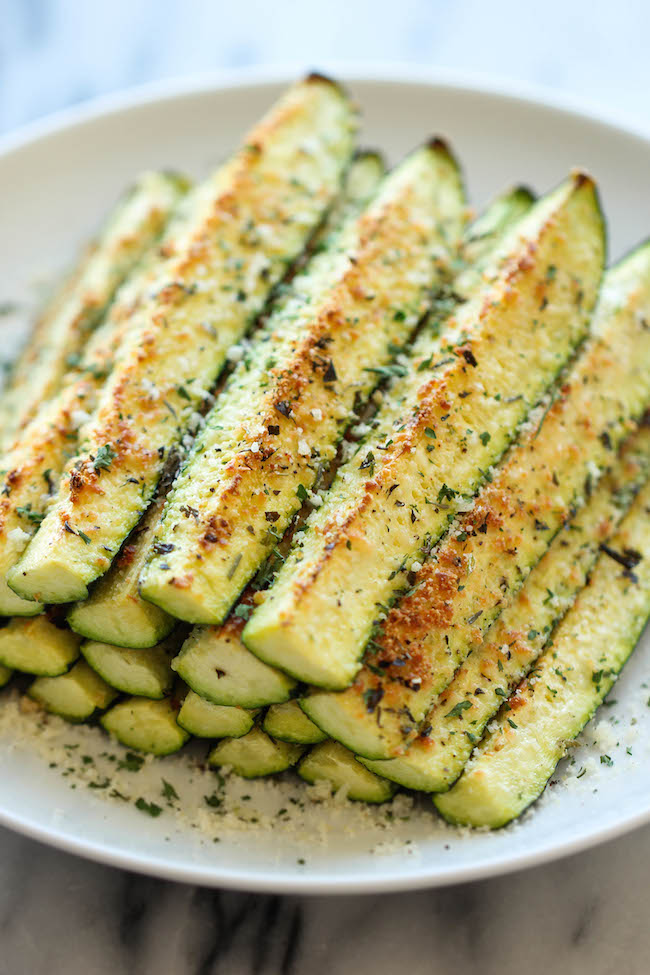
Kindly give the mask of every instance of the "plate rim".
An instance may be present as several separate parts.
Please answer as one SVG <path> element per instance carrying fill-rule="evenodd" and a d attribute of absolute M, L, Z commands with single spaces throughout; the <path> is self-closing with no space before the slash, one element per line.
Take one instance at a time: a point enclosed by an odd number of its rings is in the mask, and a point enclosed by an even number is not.
<path fill-rule="evenodd" d="M 299 876 L 287 871 L 270 872 L 257 870 L 177 865 L 163 858 L 135 853 L 104 843 L 79 838 L 6 811 L 0 805 L 0 825 L 44 844 L 99 863 L 172 881 L 238 890 L 285 894 L 320 895 L 392 892 L 441 887 L 505 875 L 570 856 L 619 837 L 650 821 L 650 801 L 647 808 L 609 825 L 597 827 L 559 842 L 548 841 L 531 853 L 516 853 L 506 861 L 496 856 L 477 865 L 424 868 L 404 874 L 391 873 L 358 879 Z M 0 161 L 56 135 L 150 105 L 236 89 L 259 88 L 288 83 L 306 72 L 304 63 L 296 62 L 178 76 L 101 95 L 39 118 L 0 136 Z M 427 86 L 439 91 L 487 96 L 511 103 L 541 107 L 580 121 L 586 120 L 637 140 L 650 150 L 650 127 L 614 111 L 602 110 L 587 100 L 545 87 L 503 77 L 394 62 L 361 62 L 327 61 L 317 69 L 349 83 Z"/>

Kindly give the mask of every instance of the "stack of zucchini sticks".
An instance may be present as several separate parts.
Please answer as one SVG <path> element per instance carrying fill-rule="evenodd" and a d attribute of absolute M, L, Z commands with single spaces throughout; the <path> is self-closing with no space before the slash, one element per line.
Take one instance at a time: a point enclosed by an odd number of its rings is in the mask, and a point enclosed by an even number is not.
<path fill-rule="evenodd" d="M 497 828 L 513 820 L 539 796 L 562 756 L 605 697 L 640 636 L 650 609 L 650 302 L 650 244 L 644 244 L 606 271 L 602 213 L 594 181 L 579 171 L 538 201 L 523 187 L 507 191 L 470 223 L 458 163 L 440 138 L 421 145 L 388 173 L 378 153 L 356 150 L 356 109 L 337 83 L 313 74 L 290 89 L 247 136 L 235 154 L 197 187 L 174 173 L 147 173 L 138 180 L 36 324 L 0 399 L 3 483 L 0 508 L 0 683 L 20 673 L 35 677 L 26 692 L 38 705 L 71 721 L 97 720 L 124 745 L 160 756 L 176 752 L 192 737 L 211 740 L 208 763 L 251 778 L 296 769 L 306 782 L 327 781 L 353 799 L 382 803 L 401 787 L 433 795 L 436 808 L 449 822 Z"/>

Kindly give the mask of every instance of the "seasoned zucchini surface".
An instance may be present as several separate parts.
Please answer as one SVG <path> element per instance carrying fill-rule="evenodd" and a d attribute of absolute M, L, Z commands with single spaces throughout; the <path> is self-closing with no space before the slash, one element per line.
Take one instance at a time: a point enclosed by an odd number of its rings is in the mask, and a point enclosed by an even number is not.
<path fill-rule="evenodd" d="M 650 315 L 650 245 L 646 245 L 606 274 L 590 337 L 561 381 L 557 397 L 493 471 L 470 510 L 462 514 L 413 579 L 413 591 L 389 612 L 352 687 L 341 695 L 314 694 L 303 703 L 308 714 L 330 735 L 370 759 L 388 759 L 400 754 L 417 733 L 417 725 L 472 648 L 479 646 L 488 628 L 510 602 L 563 524 L 590 493 L 602 471 L 612 463 L 613 453 L 650 402 L 650 330 L 643 324 Z"/>
<path fill-rule="evenodd" d="M 406 375 L 395 383 L 386 410 L 380 410 L 378 427 L 340 471 L 321 508 L 316 511 L 277 577 L 263 604 L 255 610 L 244 631 L 244 641 L 260 658 L 307 682 L 338 690 L 350 684 L 359 668 L 363 650 L 388 604 L 402 592 L 412 564 L 425 557 L 459 511 L 472 498 L 514 438 L 533 405 L 539 402 L 584 336 L 600 283 L 604 254 L 602 218 L 594 185 L 588 177 L 578 173 L 533 207 L 507 242 L 507 253 L 494 280 L 481 287 L 474 298 L 461 307 L 439 340 L 421 339 L 415 345 Z"/>
<path fill-rule="evenodd" d="M 524 680 L 504 705 L 468 763 L 462 776 L 448 792 L 435 797 L 435 804 L 447 821 L 474 826 L 501 827 L 516 817 L 540 795 L 571 740 L 579 734 L 608 693 L 637 642 L 650 614 L 650 482 L 641 491 L 613 540 L 600 557 L 589 582 L 553 634 L 552 642 L 537 661 L 531 676 Z"/>
<path fill-rule="evenodd" d="M 315 484 L 321 466 L 330 464 L 344 429 L 354 417 L 354 402 L 363 403 L 394 356 L 395 348 L 401 348 L 428 308 L 431 289 L 441 285 L 462 230 L 464 199 L 458 169 L 446 148 L 436 142 L 415 152 L 387 178 L 365 211 L 353 218 L 292 284 L 293 295 L 268 321 L 265 334 L 242 361 L 214 407 L 166 504 L 162 523 L 141 581 L 142 595 L 181 619 L 196 623 L 221 623 L 244 587 L 266 559 Z"/>
<path fill-rule="evenodd" d="M 249 587 L 228 620 L 220 626 L 196 628 L 189 637 L 175 663 L 179 673 L 193 689 L 215 703 L 236 704 L 249 707 L 286 701 L 296 682 L 281 671 L 263 663 L 246 648 L 241 639 L 241 632 L 252 611 L 254 595 Z M 455 300 L 468 300 L 478 287 L 504 237 L 531 206 L 530 194 L 518 187 L 493 200 L 483 214 L 468 227 L 464 236 L 458 275 L 453 281 Z M 279 550 L 274 556 L 274 562 L 284 554 Z M 282 547 L 291 540 L 284 538 Z"/>
<path fill-rule="evenodd" d="M 0 398 L 0 425 L 3 448 L 10 445 L 14 437 L 35 414 L 43 402 L 56 392 L 70 366 L 83 347 L 117 289 L 160 235 L 177 194 L 184 189 L 184 178 L 167 173 L 145 172 L 118 204 L 89 255 L 82 260 L 82 266 L 53 308 L 38 325 L 34 342 L 29 344 L 16 369 L 11 385 Z"/>
<path fill-rule="evenodd" d="M 232 348 L 252 323 L 289 264 L 298 255 L 334 197 L 353 148 L 354 115 L 346 95 L 332 83 L 315 76 L 293 87 L 249 134 L 241 150 L 198 189 L 183 231 L 151 286 L 147 302 L 140 308 L 90 421 L 84 426 L 82 443 L 36 536 L 7 580 L 22 597 L 56 603 L 86 598 L 88 583 L 103 575 L 150 501 L 170 450 L 181 440 Z"/>
<path fill-rule="evenodd" d="M 70 626 L 87 637 L 116 645 L 136 647 L 152 646 L 170 632 L 174 624 L 173 618 L 162 609 L 141 598 L 139 590 L 139 577 L 150 552 L 155 527 L 159 521 L 168 486 L 164 477 L 158 488 L 158 496 L 124 544 L 119 554 L 106 574 L 96 582 L 88 599 L 74 606 L 68 617 Z M 311 252 L 326 245 L 330 235 L 340 229 L 341 221 L 351 216 L 360 209 L 379 182 L 383 169 L 381 158 L 375 153 L 367 151 L 356 155 L 345 175 L 342 191 L 310 245 Z M 274 303 L 274 307 L 287 302 L 292 289 L 288 287 Z"/>
<path fill-rule="evenodd" d="M 611 472 L 602 480 L 586 504 L 552 543 L 547 553 L 532 571 L 517 597 L 488 632 L 485 641 L 469 655 L 448 686 L 436 700 L 421 725 L 419 734 L 401 757 L 386 761 L 361 760 L 368 768 L 405 786 L 422 791 L 446 791 L 458 777 L 489 722 L 519 682 L 532 668 L 543 647 L 552 639 L 553 630 L 576 599 L 599 555 L 601 547 L 610 538 L 638 490 L 650 473 L 650 428 L 645 427 L 631 437 Z"/>
<path fill-rule="evenodd" d="M 170 246 L 175 236 L 176 218 L 186 185 L 173 177 L 164 177 L 169 183 L 168 201 L 164 211 L 166 218 L 172 217 L 163 240 L 151 246 L 136 269 L 119 288 L 102 322 L 91 335 L 77 363 L 69 367 L 59 392 L 43 404 L 3 456 L 1 470 L 3 481 L 0 497 L 0 614 L 27 616 L 39 614 L 43 606 L 35 601 L 23 599 L 11 590 L 5 580 L 6 573 L 15 563 L 41 522 L 66 463 L 75 452 L 80 430 L 95 408 L 99 391 L 111 370 L 116 353 L 129 330 L 133 316 L 144 299 L 156 267 L 161 264 L 160 249 Z"/>

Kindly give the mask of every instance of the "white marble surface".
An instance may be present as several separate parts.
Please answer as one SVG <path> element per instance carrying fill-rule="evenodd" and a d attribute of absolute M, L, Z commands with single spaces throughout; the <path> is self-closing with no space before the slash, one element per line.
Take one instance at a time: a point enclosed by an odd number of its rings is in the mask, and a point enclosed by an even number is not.
<path fill-rule="evenodd" d="M 0 829 L 0 975 L 99 975 L 119 973 L 269 975 L 284 973 L 390 975 L 397 972 L 478 975 L 557 972 L 563 975 L 644 975 L 650 970 L 647 879 L 650 862 L 650 826 L 594 851 L 514 876 L 444 890 L 407 895 L 330 899 L 279 898 L 208 891 L 143 878 L 75 859 Z M 650 10 L 643 1 L 574 3 L 552 0 L 533 8 L 511 0 L 439 2 L 424 0 L 331 0 L 210 2 L 206 0 L 109 0 L 0 0 L 0 133 L 95 94 L 173 75 L 275 62 L 315 66 L 332 59 L 399 60 L 504 76 L 576 94 L 650 130 L 650 68 L 647 57 Z"/>

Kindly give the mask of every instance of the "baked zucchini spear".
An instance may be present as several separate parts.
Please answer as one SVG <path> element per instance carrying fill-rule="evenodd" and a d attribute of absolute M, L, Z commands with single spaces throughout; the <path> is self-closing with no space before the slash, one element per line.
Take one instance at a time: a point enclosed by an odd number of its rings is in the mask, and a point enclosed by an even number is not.
<path fill-rule="evenodd" d="M 307 717 L 296 700 L 292 700 L 281 704 L 275 704 L 268 708 L 262 723 L 263 730 L 269 735 L 275 739 L 303 745 L 314 745 L 326 740 L 327 736 Z"/>
<path fill-rule="evenodd" d="M 53 677 L 66 673 L 79 656 L 80 638 L 63 625 L 58 625 L 43 615 L 27 619 L 12 618 L 0 630 L 0 665 L 33 675 Z"/>
<path fill-rule="evenodd" d="M 190 690 L 184 700 L 177 718 L 179 725 L 192 735 L 196 737 L 213 739 L 230 738 L 237 738 L 245 735 L 253 728 L 256 712 L 242 708 L 216 705 L 200 697 Z"/>
<path fill-rule="evenodd" d="M 167 501 L 150 560 L 141 577 L 141 594 L 173 615 L 193 623 L 222 623 L 242 590 L 265 561 L 314 486 L 321 468 L 330 464 L 343 431 L 354 417 L 354 405 L 365 401 L 427 310 L 432 289 L 438 289 L 449 272 L 463 226 L 464 198 L 458 167 L 445 146 L 436 140 L 413 153 L 387 176 L 365 210 L 353 218 L 292 284 L 293 297 L 270 316 L 265 331 L 232 376 L 209 416 Z"/>
<path fill-rule="evenodd" d="M 260 707 L 270 703 L 287 702 L 296 686 L 296 681 L 282 671 L 261 661 L 244 646 L 241 636 L 245 623 L 245 617 L 237 614 L 237 609 L 246 614 L 252 609 L 249 603 L 241 603 L 223 625 L 210 627 L 198 626 L 193 628 L 172 665 L 180 677 L 201 696 L 216 704 L 230 706 L 237 705 L 249 708 Z"/>
<path fill-rule="evenodd" d="M 134 750 L 158 756 L 165 756 L 179 751 L 190 738 L 190 734 L 176 722 L 181 702 L 176 695 L 159 700 L 153 700 L 142 697 L 130 697 L 117 703 L 102 715 L 100 722 L 103 728 L 113 737 L 123 745 Z"/>
<path fill-rule="evenodd" d="M 173 629 L 176 620 L 161 608 L 141 598 L 139 591 L 139 577 L 150 552 L 154 530 L 159 520 L 168 488 L 163 479 L 158 488 L 158 496 L 126 541 L 107 573 L 96 582 L 86 600 L 75 605 L 68 615 L 69 625 L 76 631 L 91 639 L 118 645 L 141 648 L 154 645 Z M 345 175 L 342 191 L 310 244 L 309 251 L 313 252 L 328 246 L 329 239 L 340 227 L 342 222 L 358 211 L 377 186 L 383 172 L 383 162 L 377 152 L 365 151 L 357 153 Z M 285 304 L 290 300 L 292 289 L 289 285 L 273 305 Z M 301 260 L 308 261 L 306 254 Z"/>
<path fill-rule="evenodd" d="M 351 688 L 341 694 L 315 693 L 303 702 L 307 712 L 328 734 L 369 759 L 387 759 L 403 753 L 437 695 L 449 684 L 455 671 L 472 649 L 479 646 L 488 628 L 510 602 L 556 534 L 590 493 L 602 471 L 612 464 L 613 453 L 650 403 L 650 331 L 644 324 L 650 314 L 650 245 L 646 245 L 606 273 L 592 325 L 592 334 L 561 379 L 555 400 L 521 437 L 490 476 L 470 510 L 458 517 L 452 528 L 412 577 L 413 590 L 392 609 L 376 634 Z"/>
<path fill-rule="evenodd" d="M 254 707 L 287 701 L 296 685 L 295 681 L 280 670 L 262 662 L 245 647 L 241 639 L 242 630 L 253 609 L 254 593 L 247 591 L 226 621 L 219 626 L 196 627 L 189 636 L 174 664 L 180 676 L 198 693 L 217 704 Z M 467 228 L 458 265 L 458 275 L 453 279 L 454 301 L 468 300 L 481 281 L 500 242 L 532 205 L 531 193 L 522 187 L 517 187 L 500 196 L 489 205 L 484 213 Z M 438 299 L 448 302 L 449 297 Z"/>
<path fill-rule="evenodd" d="M 10 449 L 5 451 L 2 461 L 3 484 L 0 494 L 0 615 L 34 616 L 42 611 L 42 604 L 21 598 L 9 588 L 5 580 L 6 572 L 14 565 L 41 521 L 67 461 L 76 450 L 80 428 L 89 418 L 96 405 L 98 394 L 112 368 L 115 356 L 130 327 L 131 319 L 144 299 L 155 268 L 161 261 L 160 250 L 173 246 L 177 219 L 172 219 L 163 240 L 151 246 L 136 269 L 120 287 L 102 322 L 91 335 L 77 363 L 69 367 L 61 390 L 42 406 Z M 177 213 L 187 185 L 178 177 L 160 174 L 161 188 L 166 185 L 167 197 L 159 202 L 159 208 L 166 218 Z"/>
<path fill-rule="evenodd" d="M 157 646 L 141 649 L 128 649 L 95 641 L 84 641 L 81 645 L 81 653 L 91 667 L 109 684 L 122 693 L 154 699 L 161 699 L 170 693 L 175 678 L 170 664 L 177 645 L 171 640 L 161 642 Z"/>
<path fill-rule="evenodd" d="M 88 665 L 84 660 L 79 660 L 68 673 L 54 677 L 38 677 L 30 686 L 26 694 L 45 710 L 73 723 L 86 722 L 98 712 L 105 710 L 118 697 L 118 692 L 103 681 Z"/>
<path fill-rule="evenodd" d="M 540 795 L 560 759 L 566 754 L 568 744 L 580 733 L 605 698 L 640 637 L 650 613 L 650 482 L 641 490 L 613 540 L 602 553 L 588 583 L 553 634 L 551 643 L 538 660 L 530 676 L 523 681 L 504 705 L 470 759 L 462 776 L 449 791 L 433 799 L 440 813 L 451 823 L 499 828 L 518 816 Z"/>
<path fill-rule="evenodd" d="M 413 563 L 419 563 L 478 490 L 533 408 L 541 400 L 584 337 L 596 299 L 605 255 L 602 218 L 594 182 L 582 173 L 577 173 L 533 207 L 504 244 L 499 272 L 456 312 L 438 340 L 425 333 L 415 344 L 403 377 L 393 385 L 388 403 L 379 411 L 377 428 L 339 472 L 323 504 L 310 519 L 261 606 L 255 610 L 243 631 L 244 642 L 260 658 L 303 680 L 330 689 L 342 689 L 352 682 L 377 622 L 404 590 Z"/>
<path fill-rule="evenodd" d="M 153 647 L 171 633 L 177 621 L 162 609 L 142 599 L 139 593 L 139 577 L 148 553 L 164 502 L 164 491 L 162 496 L 154 500 L 140 522 L 129 536 L 107 573 L 95 582 L 88 599 L 73 605 L 66 619 L 73 630 L 90 639 L 120 647 L 139 648 Z"/>
<path fill-rule="evenodd" d="M 487 725 L 518 684 L 534 666 L 534 662 L 546 644 L 551 641 L 554 629 L 586 583 L 603 545 L 607 543 L 637 492 L 650 474 L 650 427 L 633 434 L 609 474 L 603 478 L 585 505 L 555 538 L 546 554 L 531 572 L 517 596 L 491 628 L 481 646 L 472 651 L 449 685 L 436 700 L 421 725 L 419 733 L 402 756 L 386 761 L 359 760 L 373 771 L 409 788 L 430 792 L 446 791 L 459 776 Z"/>
<path fill-rule="evenodd" d="M 8 684 L 11 679 L 13 675 L 13 671 L 10 669 L 0 664 L 0 688 L 4 687 Z"/>
<path fill-rule="evenodd" d="M 37 534 L 7 579 L 21 597 L 55 604 L 86 598 L 89 583 L 104 574 L 151 500 L 170 451 L 181 440 L 233 347 L 259 315 L 270 293 L 307 242 L 335 196 L 353 149 L 354 114 L 347 96 L 335 84 L 316 75 L 291 88 L 249 134 L 242 148 L 198 189 L 183 231 L 152 283 L 148 299 L 138 311 L 91 419 L 84 426 L 82 443 Z"/>
<path fill-rule="evenodd" d="M 183 178 L 170 173 L 144 172 L 115 207 L 96 242 L 82 259 L 81 267 L 37 324 L 33 340 L 29 342 L 15 369 L 7 389 L 0 397 L 0 428 L 5 449 L 45 401 L 57 391 L 71 363 L 79 354 L 121 284 L 160 235 L 168 218 L 170 204 L 184 184 Z"/>
<path fill-rule="evenodd" d="M 375 804 L 385 802 L 392 798 L 398 788 L 393 783 L 376 775 L 361 765 L 352 753 L 336 742 L 326 741 L 311 749 L 299 764 L 297 771 L 301 778 L 311 784 L 321 781 L 327 781 L 336 792 L 343 790 L 347 798 Z"/>
<path fill-rule="evenodd" d="M 221 741 L 213 748 L 208 757 L 208 764 L 215 768 L 229 766 L 237 775 L 250 779 L 276 774 L 287 770 L 299 760 L 305 749 L 299 745 L 274 740 L 258 727 L 254 727 L 246 735 Z"/>

